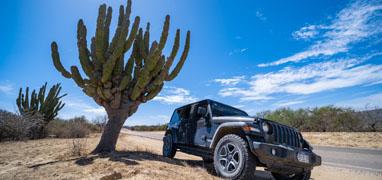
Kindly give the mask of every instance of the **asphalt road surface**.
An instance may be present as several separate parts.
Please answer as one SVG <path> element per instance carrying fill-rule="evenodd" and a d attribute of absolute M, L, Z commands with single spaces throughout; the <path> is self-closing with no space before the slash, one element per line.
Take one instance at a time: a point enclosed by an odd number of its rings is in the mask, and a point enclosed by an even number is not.
<path fill-rule="evenodd" d="M 373 172 L 382 174 L 382 150 L 371 149 L 357 148 L 344 147 L 322 146 L 313 146 L 313 151 L 318 154 L 322 157 L 322 164 L 325 165 L 358 170 L 365 171 Z M 157 140 L 162 140 L 164 134 L 159 134 L 140 132 L 123 129 L 121 132 L 126 133 L 137 136 L 144 137 Z"/>

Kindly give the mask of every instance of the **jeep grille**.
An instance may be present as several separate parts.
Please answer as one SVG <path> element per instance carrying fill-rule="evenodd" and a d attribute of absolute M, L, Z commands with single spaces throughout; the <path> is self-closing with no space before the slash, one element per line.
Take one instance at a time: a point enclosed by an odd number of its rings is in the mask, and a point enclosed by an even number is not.
<path fill-rule="evenodd" d="M 300 133 L 296 130 L 293 128 L 289 127 L 274 123 L 270 123 L 272 127 L 274 139 L 274 142 L 281 144 L 295 147 L 300 148 L 301 146 L 301 136 L 299 136 Z"/>

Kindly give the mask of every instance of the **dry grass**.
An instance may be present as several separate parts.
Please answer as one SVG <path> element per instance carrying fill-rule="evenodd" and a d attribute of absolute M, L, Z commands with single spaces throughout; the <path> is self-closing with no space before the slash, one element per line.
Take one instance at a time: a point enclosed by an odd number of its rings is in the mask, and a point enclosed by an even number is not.
<path fill-rule="evenodd" d="M 100 179 L 106 176 L 112 176 L 116 173 L 121 173 L 123 179 L 161 179 L 165 180 L 176 179 L 194 180 L 197 179 L 221 179 L 213 175 L 213 168 L 211 164 L 203 164 L 201 158 L 178 152 L 173 160 L 161 156 L 162 142 L 155 140 L 121 134 L 117 146 L 117 152 L 104 155 L 89 155 L 86 157 L 73 156 L 67 144 L 73 139 L 47 139 L 22 142 L 8 142 L 0 143 L 0 179 L 64 179 L 68 180 L 73 179 Z M 312 177 L 316 180 L 331 180 L 346 179 L 351 180 L 368 179 L 373 180 L 381 179 L 380 175 L 337 168 L 322 166 L 314 169 Z M 87 154 L 95 147 L 99 140 L 100 134 L 93 134 L 87 140 Z M 270 174 L 265 171 L 256 171 L 257 179 L 264 180 L 271 180 Z"/>
<path fill-rule="evenodd" d="M 311 144 L 316 145 L 339 146 L 351 147 L 368 148 L 382 149 L 382 132 L 303 132 L 303 137 L 308 140 Z"/>

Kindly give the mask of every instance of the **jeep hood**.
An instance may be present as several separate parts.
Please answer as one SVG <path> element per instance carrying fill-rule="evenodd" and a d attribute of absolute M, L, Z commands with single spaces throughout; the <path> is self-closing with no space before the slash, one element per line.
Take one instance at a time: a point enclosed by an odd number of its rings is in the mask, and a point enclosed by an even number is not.
<path fill-rule="evenodd" d="M 252 122 L 257 118 L 245 116 L 221 116 L 219 117 L 213 117 L 212 119 L 213 121 L 222 122 L 222 123 L 225 122 L 230 122 L 234 121 L 241 122 Z"/>

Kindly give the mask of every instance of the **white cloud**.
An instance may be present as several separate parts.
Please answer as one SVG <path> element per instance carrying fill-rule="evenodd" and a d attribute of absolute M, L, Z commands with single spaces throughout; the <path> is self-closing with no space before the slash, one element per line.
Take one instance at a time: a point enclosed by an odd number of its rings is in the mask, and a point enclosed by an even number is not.
<path fill-rule="evenodd" d="M 59 112 L 59 117 L 65 119 L 67 119 L 80 116 L 85 116 L 89 121 L 97 116 L 107 115 L 106 114 L 106 112 L 104 108 L 100 106 L 94 106 L 90 104 L 92 103 L 88 103 L 77 98 L 70 97 L 66 97 L 62 100 L 65 104 L 64 108 Z"/>
<path fill-rule="evenodd" d="M 236 85 L 240 82 L 246 77 L 244 76 L 235 76 L 235 77 L 227 79 L 215 79 L 214 81 L 222 84 L 223 85 Z"/>
<path fill-rule="evenodd" d="M 376 93 L 378 94 L 373 94 L 368 96 L 362 97 L 357 98 L 345 101 L 340 102 L 335 105 L 340 106 L 352 107 L 356 109 L 360 109 L 361 110 L 365 109 L 366 106 L 368 106 L 368 108 L 381 107 L 382 107 L 382 93 Z"/>
<path fill-rule="evenodd" d="M 280 101 L 276 103 L 273 105 L 279 107 L 290 106 L 292 105 L 304 103 L 306 101 Z"/>
<path fill-rule="evenodd" d="M 165 86 L 163 91 L 162 91 L 160 95 L 159 95 L 152 100 L 155 100 L 160 101 L 167 104 L 185 104 L 197 101 L 197 98 L 190 96 L 190 91 L 182 88 L 180 88 L 169 86 Z"/>
<path fill-rule="evenodd" d="M 266 19 L 266 18 L 260 11 L 256 11 L 256 17 L 262 21 L 265 21 Z"/>
<path fill-rule="evenodd" d="M 242 105 L 233 105 L 233 107 L 240 109 L 240 108 L 244 108 L 246 106 Z"/>
<path fill-rule="evenodd" d="M 382 80 L 382 65 L 371 65 L 373 64 L 358 65 L 363 62 L 368 58 L 373 56 L 368 56 L 367 58 L 353 59 L 347 59 L 317 63 L 313 63 L 299 68 L 290 67 L 286 67 L 279 71 L 255 75 L 247 82 L 248 88 L 236 87 L 224 88 L 219 91 L 219 95 L 224 96 L 233 96 L 240 97 L 240 101 L 247 101 L 265 99 L 272 99 L 271 95 L 277 93 L 302 94 L 310 94 L 340 88 L 348 87 L 370 83 Z"/>
<path fill-rule="evenodd" d="M 317 30 L 315 25 L 311 25 L 309 26 L 303 27 L 299 30 L 294 32 L 292 35 L 296 40 L 302 39 L 304 40 L 308 40 L 313 38 L 318 34 L 318 30 Z"/>
<path fill-rule="evenodd" d="M 283 64 L 289 62 L 298 62 L 302 60 L 314 57 L 329 56 L 340 53 L 347 52 L 351 49 L 353 44 L 360 42 L 382 32 L 382 21 L 377 17 L 381 16 L 382 4 L 373 3 L 368 1 L 358 1 L 341 10 L 332 21 L 330 25 L 313 25 L 301 28 L 300 30 L 293 33 L 293 37 L 300 39 L 307 39 L 315 37 L 319 33 L 318 30 L 324 31 L 320 37 L 310 46 L 305 50 L 297 53 L 291 56 L 280 59 L 274 62 L 257 65 L 261 67 L 271 66 Z"/>
<path fill-rule="evenodd" d="M 249 48 L 243 48 L 241 49 L 236 49 L 231 52 L 228 53 L 229 56 L 232 56 L 233 54 L 242 53 L 246 52 L 248 49 Z"/>
<path fill-rule="evenodd" d="M 0 85 L 0 91 L 6 94 L 6 95 L 10 95 L 15 94 L 15 90 L 14 85 L 7 81 L 6 82 L 2 82 Z"/>

